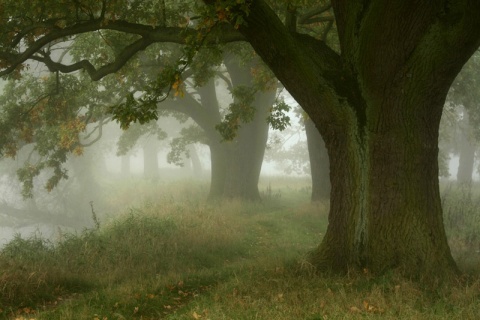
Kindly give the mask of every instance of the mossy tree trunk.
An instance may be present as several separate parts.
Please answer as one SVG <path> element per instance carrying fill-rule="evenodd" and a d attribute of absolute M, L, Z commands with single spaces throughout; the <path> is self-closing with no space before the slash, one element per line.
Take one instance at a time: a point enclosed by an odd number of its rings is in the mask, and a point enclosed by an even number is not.
<path fill-rule="evenodd" d="M 416 277 L 440 276 L 457 272 L 447 243 L 443 225 L 438 182 L 438 129 L 443 106 L 449 87 L 463 65 L 480 45 L 480 2 L 471 1 L 445 2 L 420 2 L 411 0 L 375 1 L 332 1 L 339 36 L 341 55 L 337 54 L 320 41 L 288 30 L 264 1 L 258 0 L 251 3 L 246 21 L 239 29 L 261 57 L 307 113 L 320 131 L 329 152 L 332 187 L 328 229 L 319 248 L 312 253 L 311 260 L 319 269 L 340 271 L 352 268 L 367 268 L 373 272 L 380 272 L 394 268 L 402 270 L 405 274 Z"/>
<path fill-rule="evenodd" d="M 438 182 L 438 142 L 437 135 L 442 103 L 433 97 L 421 99 L 416 91 L 407 94 L 403 92 L 390 92 L 389 98 L 368 102 L 370 110 L 378 109 L 375 129 L 367 125 L 362 127 L 354 113 L 345 112 L 345 127 L 330 127 L 324 134 L 331 161 L 332 192 L 328 230 L 321 244 L 312 256 L 312 261 L 323 270 L 345 270 L 357 266 L 377 272 L 399 267 L 405 273 L 427 275 L 435 270 L 455 271 L 455 264 L 451 256 L 444 232 Z M 425 113 L 412 117 L 409 105 L 414 99 L 416 108 L 427 103 L 430 108 L 422 108 Z M 436 103 L 436 110 L 430 107 Z"/>

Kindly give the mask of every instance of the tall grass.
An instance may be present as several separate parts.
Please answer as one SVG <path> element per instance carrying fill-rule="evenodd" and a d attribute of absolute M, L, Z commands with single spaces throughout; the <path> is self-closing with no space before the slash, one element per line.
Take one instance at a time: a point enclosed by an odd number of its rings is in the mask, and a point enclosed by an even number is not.
<path fill-rule="evenodd" d="M 464 271 L 471 272 L 478 272 L 480 269 L 480 189 L 478 185 L 464 185 L 458 186 L 451 184 L 444 189 L 442 197 L 442 202 L 444 213 L 444 223 L 452 252 L 457 262 Z"/>
<path fill-rule="evenodd" d="M 109 200 L 116 206 L 128 207 L 121 213 L 111 211 L 107 214 L 97 212 L 100 227 L 73 234 L 59 232 L 58 241 L 49 241 L 34 236 L 28 239 L 16 237 L 0 253 L 0 318 L 11 319 L 289 319 L 358 319 L 362 318 L 389 319 L 477 319 L 480 315 L 480 282 L 476 276 L 459 278 L 457 284 L 450 287 L 424 288 L 392 272 L 376 278 L 352 272 L 346 277 L 327 277 L 316 275 L 304 258 L 320 241 L 327 224 L 327 204 L 309 204 L 308 183 L 298 182 L 288 185 L 288 181 L 264 181 L 261 188 L 264 195 L 271 194 L 261 203 L 244 203 L 237 201 L 204 203 L 205 187 L 198 183 L 175 183 L 164 186 L 138 180 L 129 186 L 117 185 Z M 464 201 L 456 202 L 463 194 L 452 194 L 444 199 L 446 225 L 459 211 L 452 209 Z M 470 231 L 454 238 L 464 227 L 452 221 L 449 234 L 454 251 L 457 243 L 466 243 Z"/>

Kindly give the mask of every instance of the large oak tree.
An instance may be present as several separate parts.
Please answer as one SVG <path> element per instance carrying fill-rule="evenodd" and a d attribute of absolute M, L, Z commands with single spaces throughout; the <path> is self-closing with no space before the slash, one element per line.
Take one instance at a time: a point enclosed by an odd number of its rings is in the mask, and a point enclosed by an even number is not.
<path fill-rule="evenodd" d="M 350 267 L 367 268 L 375 272 L 396 268 L 414 276 L 439 275 L 454 272 L 456 268 L 448 247 L 443 225 L 438 182 L 438 130 L 444 102 L 451 83 L 466 61 L 480 45 L 480 0 L 383 0 L 331 0 L 337 29 L 339 49 L 334 50 L 313 36 L 297 32 L 295 1 L 290 2 L 284 24 L 268 2 L 263 0 L 203 0 L 210 18 L 181 27 L 169 25 L 164 1 L 103 1 L 99 2 L 83 1 L 32 1 L 27 8 L 19 8 L 19 2 L 7 1 L 1 6 L 2 30 L 1 74 L 14 73 L 30 58 L 45 63 L 52 71 L 69 72 L 83 69 L 95 80 L 117 71 L 138 52 L 157 42 L 176 42 L 191 46 L 181 64 L 188 63 L 197 46 L 240 40 L 248 41 L 263 60 L 308 114 L 322 135 L 329 153 L 332 190 L 328 230 L 320 246 L 312 255 L 312 262 L 321 270 L 346 270 Z M 104 64 L 96 65 L 85 59 L 70 65 L 62 65 L 49 59 L 48 45 L 77 34 L 99 30 L 112 30 L 133 35 L 130 43 Z M 310 10 L 299 8 L 298 22 L 322 21 L 322 17 L 315 18 L 315 13 L 324 11 L 321 7 Z M 29 19 L 18 19 L 25 16 L 25 9 Z"/>
<path fill-rule="evenodd" d="M 338 32 L 341 51 L 339 55 L 319 40 L 288 30 L 265 1 L 252 1 L 246 21 L 239 29 L 292 95 L 301 105 L 317 126 L 324 139 L 329 153 L 332 187 L 329 226 L 323 241 L 312 257 L 314 264 L 324 269 L 345 270 L 351 266 L 363 267 L 378 272 L 391 268 L 401 268 L 405 273 L 420 276 L 453 272 L 456 268 L 448 247 L 443 225 L 438 182 L 438 130 L 443 107 L 448 90 L 457 73 L 480 44 L 480 21 L 476 18 L 480 8 L 479 1 L 332 1 Z"/>

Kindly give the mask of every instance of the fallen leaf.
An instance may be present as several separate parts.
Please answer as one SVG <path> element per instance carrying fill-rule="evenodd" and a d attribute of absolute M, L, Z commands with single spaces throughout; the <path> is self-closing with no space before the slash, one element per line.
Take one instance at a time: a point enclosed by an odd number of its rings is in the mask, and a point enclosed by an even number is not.
<path fill-rule="evenodd" d="M 350 307 L 350 312 L 355 313 L 361 313 L 361 310 L 355 306 L 351 306 L 353 307 Z"/>
<path fill-rule="evenodd" d="M 370 307 L 368 301 L 364 300 L 363 303 L 364 309 L 368 311 L 369 307 Z"/>

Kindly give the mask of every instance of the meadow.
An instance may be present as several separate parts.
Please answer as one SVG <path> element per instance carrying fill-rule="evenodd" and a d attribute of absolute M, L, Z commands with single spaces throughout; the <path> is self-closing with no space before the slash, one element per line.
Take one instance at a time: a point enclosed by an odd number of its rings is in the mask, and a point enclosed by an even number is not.
<path fill-rule="evenodd" d="M 92 211 L 92 227 L 76 233 L 67 233 L 59 229 L 57 239 L 47 240 L 38 235 L 27 238 L 16 237 L 0 251 L 0 319 L 78 319 L 101 320 L 126 319 L 446 319 L 480 319 L 480 196 L 470 188 L 464 189 L 445 185 L 442 192 L 446 227 L 451 247 L 463 275 L 442 284 L 425 286 L 403 278 L 394 271 L 375 277 L 365 272 L 351 272 L 345 276 L 317 274 L 306 258 L 309 252 L 319 244 L 328 222 L 328 203 L 310 204 L 309 179 L 264 178 L 260 187 L 264 198 L 261 203 L 244 203 L 237 201 L 205 202 L 207 185 L 197 181 L 180 181 L 162 184 L 138 180 L 110 185 L 106 199 L 111 209 L 107 212 Z"/>

